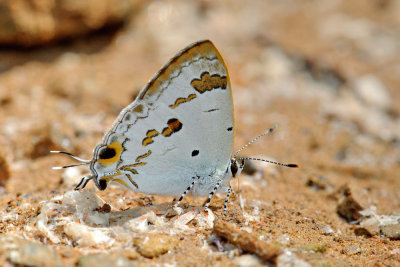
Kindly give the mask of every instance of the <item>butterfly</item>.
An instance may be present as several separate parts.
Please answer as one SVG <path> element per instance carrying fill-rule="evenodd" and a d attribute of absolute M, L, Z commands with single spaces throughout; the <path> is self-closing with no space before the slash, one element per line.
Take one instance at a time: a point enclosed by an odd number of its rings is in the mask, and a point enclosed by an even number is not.
<path fill-rule="evenodd" d="M 234 135 L 234 116 L 231 86 L 227 67 L 220 53 L 211 41 L 203 40 L 192 44 L 181 51 L 162 68 L 140 92 L 136 99 L 122 110 L 109 131 L 105 133 L 102 142 L 95 147 L 92 160 L 85 160 L 64 151 L 51 151 L 66 154 L 82 163 L 54 168 L 58 169 L 90 164 L 91 175 L 82 178 L 76 189 L 83 189 L 89 181 L 93 181 L 99 190 L 105 190 L 110 183 L 118 184 L 134 191 L 148 194 L 172 196 L 180 199 L 174 204 L 176 208 L 187 194 L 194 196 L 208 196 L 203 210 L 207 212 L 212 197 L 218 191 L 227 192 L 223 210 L 226 215 L 228 201 L 232 191 L 230 180 L 240 174 L 246 160 L 259 160 L 289 167 L 297 167 L 297 164 L 285 164 L 256 158 L 238 157 L 238 153 L 261 137 L 273 131 L 273 127 L 255 138 L 232 155 Z"/>

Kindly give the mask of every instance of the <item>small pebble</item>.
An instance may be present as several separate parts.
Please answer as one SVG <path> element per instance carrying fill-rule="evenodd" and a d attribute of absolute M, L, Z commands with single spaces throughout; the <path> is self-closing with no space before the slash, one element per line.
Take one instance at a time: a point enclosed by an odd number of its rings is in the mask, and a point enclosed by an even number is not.
<path fill-rule="evenodd" d="M 248 255 L 242 255 L 234 259 L 234 266 L 243 267 L 251 267 L 261 265 L 261 261 L 256 256 L 247 254 Z"/>
<path fill-rule="evenodd" d="M 348 255 L 353 255 L 360 254 L 361 252 L 361 248 L 358 246 L 348 246 L 344 248 L 343 253 L 347 254 Z"/>
<path fill-rule="evenodd" d="M 278 257 L 277 262 L 277 266 L 282 267 L 290 267 L 294 266 L 299 267 L 311 267 L 311 265 L 303 260 L 298 258 L 296 255 L 287 249 L 285 249 L 283 253 Z"/>
<path fill-rule="evenodd" d="M 154 258 L 166 253 L 177 245 L 178 241 L 175 237 L 163 234 L 158 234 L 154 235 L 149 235 L 143 238 L 139 238 L 134 240 L 134 244 L 136 247 L 138 252 L 143 256 L 149 258 Z"/>
<path fill-rule="evenodd" d="M 119 267 L 132 267 L 136 265 L 133 262 L 126 258 L 120 255 L 104 254 L 106 253 L 102 254 L 92 254 L 81 256 L 78 261 L 76 265 L 79 267 L 93 267 L 91 266 L 104 267 L 112 266 Z"/>
<path fill-rule="evenodd" d="M 354 199 L 349 188 L 344 189 L 344 196 L 340 199 L 338 204 L 337 207 L 337 213 L 341 216 L 349 221 L 355 221 L 361 218 L 362 216 L 359 212 L 363 210 L 363 208 L 359 203 L 359 202 Z"/>
<path fill-rule="evenodd" d="M 29 241 L 25 241 L 27 242 L 21 245 L 15 250 L 10 252 L 8 256 L 8 260 L 15 265 L 20 266 L 42 266 L 46 267 L 47 266 L 51 267 L 56 266 L 63 266 L 61 258 L 58 252 L 51 248 L 50 246 L 41 244 L 33 243 L 29 243 Z"/>
<path fill-rule="evenodd" d="M 359 225 L 355 230 L 355 234 L 358 235 L 362 235 L 370 237 L 373 236 L 377 235 L 380 233 L 379 222 L 375 217 L 370 217 L 372 218 L 365 219 L 360 223 L 360 227 Z"/>

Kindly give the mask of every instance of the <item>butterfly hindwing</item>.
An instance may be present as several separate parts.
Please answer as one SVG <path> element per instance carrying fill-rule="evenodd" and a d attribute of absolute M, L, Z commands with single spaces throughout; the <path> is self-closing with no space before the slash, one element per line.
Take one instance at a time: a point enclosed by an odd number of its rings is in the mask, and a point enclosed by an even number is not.
<path fill-rule="evenodd" d="M 210 41 L 200 41 L 184 49 L 162 68 L 141 92 L 136 100 L 125 108 L 114 123 L 112 128 L 103 139 L 103 144 L 98 146 L 95 150 L 95 159 L 100 159 L 91 164 L 91 169 L 100 180 L 103 176 L 134 190 L 145 193 L 179 196 L 192 181 L 193 177 L 220 177 L 226 170 L 232 153 L 234 126 L 232 96 L 228 72 L 224 62 L 218 51 Z"/>

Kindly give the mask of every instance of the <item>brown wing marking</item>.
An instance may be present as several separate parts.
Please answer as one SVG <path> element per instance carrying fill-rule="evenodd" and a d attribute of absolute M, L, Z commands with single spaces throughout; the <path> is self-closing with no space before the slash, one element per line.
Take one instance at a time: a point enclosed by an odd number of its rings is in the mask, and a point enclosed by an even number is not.
<path fill-rule="evenodd" d="M 181 130 L 183 125 L 182 124 L 178 119 L 174 118 L 170 119 L 167 121 L 168 127 L 166 127 L 162 130 L 162 134 L 164 137 L 168 137 L 172 135 L 172 134 Z"/>
<path fill-rule="evenodd" d="M 176 108 L 177 107 L 181 104 L 191 101 L 191 100 L 196 98 L 197 97 L 196 94 L 190 94 L 188 97 L 184 98 L 185 97 L 180 97 L 176 99 L 174 104 L 168 106 L 172 109 Z"/>
<path fill-rule="evenodd" d="M 202 94 L 203 93 L 207 91 L 210 91 L 217 88 L 226 89 L 227 85 L 227 77 L 225 76 L 221 76 L 217 74 L 210 75 L 210 73 L 208 72 L 203 72 L 200 77 L 200 79 L 193 79 L 191 82 L 191 86 L 198 92 Z"/>

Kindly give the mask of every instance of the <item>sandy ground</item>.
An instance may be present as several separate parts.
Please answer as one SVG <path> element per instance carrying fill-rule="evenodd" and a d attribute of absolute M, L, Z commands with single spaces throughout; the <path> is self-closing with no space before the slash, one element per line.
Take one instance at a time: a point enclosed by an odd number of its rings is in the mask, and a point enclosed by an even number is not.
<path fill-rule="evenodd" d="M 150 1 L 140 7 L 126 24 L 118 28 L 70 41 L 31 49 L 1 48 L 0 53 L 0 199 L 0 264 L 51 266 L 98 265 L 153 266 L 254 266 L 268 264 L 283 266 L 400 266 L 400 89 L 400 4 L 396 1 L 250 1 Z M 87 159 L 91 158 L 93 149 L 123 107 L 133 100 L 138 92 L 169 58 L 190 43 L 202 39 L 211 39 L 222 54 L 229 68 L 233 91 L 236 125 L 235 150 L 273 125 L 278 125 L 277 131 L 243 150 L 244 155 L 298 164 L 301 168 L 293 169 L 255 162 L 232 185 L 240 194 L 231 197 L 227 215 L 223 215 L 223 197 L 213 199 L 210 215 L 206 216 L 200 209 L 204 199 L 185 199 L 182 204 L 183 214 L 166 218 L 161 215 L 167 210 L 173 198 L 137 194 L 119 187 L 110 187 L 100 193 L 91 182 L 83 192 L 70 192 L 80 178 L 90 170 L 84 167 L 57 172 L 50 167 L 71 164 L 74 160 L 58 155 L 50 155 L 48 150 L 65 150 Z M 243 242 L 229 236 L 221 228 L 234 232 Z"/>

